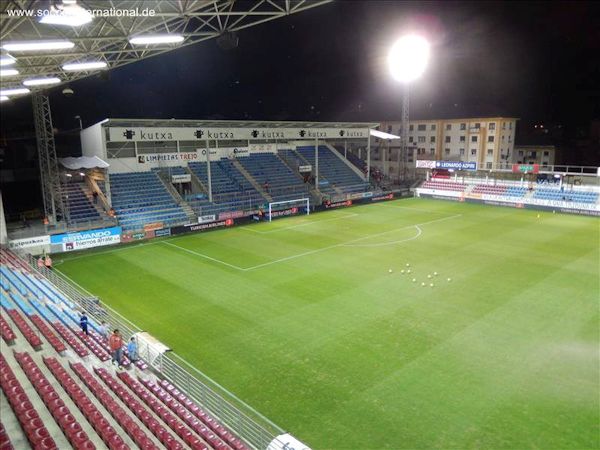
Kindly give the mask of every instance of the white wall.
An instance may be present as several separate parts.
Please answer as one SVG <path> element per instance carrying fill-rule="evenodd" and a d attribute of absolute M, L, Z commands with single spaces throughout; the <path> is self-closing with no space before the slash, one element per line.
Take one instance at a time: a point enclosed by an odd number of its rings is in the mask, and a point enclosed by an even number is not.
<path fill-rule="evenodd" d="M 105 161 L 107 161 L 106 148 L 103 140 L 102 131 L 103 133 L 102 123 L 98 123 L 82 130 L 81 129 L 80 136 L 83 156 L 96 156 Z"/>

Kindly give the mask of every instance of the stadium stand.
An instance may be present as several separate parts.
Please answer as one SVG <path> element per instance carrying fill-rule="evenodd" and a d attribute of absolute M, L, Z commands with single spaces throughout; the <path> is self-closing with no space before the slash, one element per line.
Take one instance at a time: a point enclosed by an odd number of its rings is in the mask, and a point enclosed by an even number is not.
<path fill-rule="evenodd" d="M 287 166 L 283 162 L 278 156 L 272 153 L 254 153 L 248 156 L 238 158 L 239 162 L 254 179 L 261 185 L 268 183 L 268 192 L 274 201 L 281 201 L 294 199 L 309 195 L 308 187 L 303 181 L 298 174 L 296 174 Z"/>
<path fill-rule="evenodd" d="M 343 193 L 362 192 L 368 190 L 369 185 L 355 172 L 326 146 L 319 146 L 319 168 L 320 178 L 319 189 L 324 193 L 332 194 L 335 193 Z M 296 149 L 301 156 L 314 166 L 316 163 L 314 146 L 301 146 Z"/>
<path fill-rule="evenodd" d="M 367 162 L 362 159 L 350 151 L 348 150 L 346 153 L 346 157 L 354 166 L 358 168 L 361 172 L 366 173 L 367 169 Z M 343 156 L 345 152 L 343 147 L 337 146 L 333 147 Z"/>
<path fill-rule="evenodd" d="M 443 181 L 431 180 L 432 181 L 427 181 L 423 183 L 421 187 L 429 189 L 443 190 L 454 191 L 463 191 L 466 189 L 466 185 L 461 183 L 447 181 Z"/>
<path fill-rule="evenodd" d="M 219 212 L 241 210 L 254 208 L 267 202 L 267 199 L 260 193 L 255 188 L 235 166 L 233 162 L 225 158 L 215 161 L 211 161 L 210 165 L 211 173 L 211 181 L 213 196 L 212 203 L 205 199 L 195 199 L 189 201 L 190 206 L 200 215 L 215 214 Z M 207 163 L 194 162 L 189 164 L 189 167 L 192 172 L 207 189 L 208 186 L 208 178 Z"/>
<path fill-rule="evenodd" d="M 65 184 L 64 183 L 62 192 L 63 200 L 68 207 L 69 213 L 69 222 L 75 225 L 87 222 L 101 220 L 102 218 L 98 209 L 94 206 L 90 200 L 92 196 L 84 182 L 69 182 Z"/>
<path fill-rule="evenodd" d="M 194 402 L 163 377 L 157 378 L 143 360 L 120 371 L 108 361 L 106 339 L 98 333 L 98 324 L 91 318 L 89 322 L 90 336 L 84 335 L 78 328 L 79 307 L 39 273 L 4 247 L 0 251 L 0 302 L 5 313 L 0 318 L 0 330 L 6 343 L 10 342 L 12 353 L 7 346 L 1 346 L 0 363 L 0 385 L 13 414 L 3 414 L 3 425 L 12 420 L 18 424 L 21 435 L 12 427 L 12 437 L 0 424 L 0 449 L 27 446 L 41 450 L 64 448 L 86 449 L 104 448 L 124 450 L 136 447 L 150 450 L 164 448 L 175 450 L 183 449 L 248 450 L 248 446 L 204 408 Z M 37 326 L 37 333 L 31 325 Z"/>
<path fill-rule="evenodd" d="M 560 201 L 563 200 L 578 203 L 588 203 L 592 204 L 597 203 L 599 196 L 597 192 L 566 190 L 543 188 L 537 188 L 534 192 L 533 197 L 535 198 L 549 200 L 556 200 Z"/>
<path fill-rule="evenodd" d="M 187 220 L 187 216 L 183 209 L 178 205 L 162 183 L 156 172 L 137 172 L 135 173 L 125 173 L 113 174 L 110 178 L 112 202 L 112 206 L 115 210 L 120 224 L 125 231 L 130 230 L 141 229 L 145 223 L 161 222 L 166 226 L 183 223 Z"/>

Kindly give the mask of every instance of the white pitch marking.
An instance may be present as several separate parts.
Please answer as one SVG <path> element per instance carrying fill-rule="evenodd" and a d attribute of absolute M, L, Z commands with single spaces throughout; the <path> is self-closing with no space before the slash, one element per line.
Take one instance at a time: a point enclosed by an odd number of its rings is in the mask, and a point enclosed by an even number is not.
<path fill-rule="evenodd" d="M 254 232 L 260 234 L 270 234 L 276 232 L 297 228 L 301 227 L 320 223 L 325 222 L 334 221 L 357 216 L 360 214 L 352 213 L 354 214 L 343 215 L 345 216 L 321 220 L 316 220 L 308 222 L 290 226 L 279 228 L 273 230 L 265 231 L 255 230 L 253 226 L 243 226 L 239 228 Z"/>
<path fill-rule="evenodd" d="M 177 245 L 163 240 L 162 244 L 168 245 L 182 250 L 195 255 L 224 265 L 237 270 L 243 270 L 241 271 L 248 270 L 232 264 L 231 264 L 209 256 Z"/>
<path fill-rule="evenodd" d="M 305 256 L 327 250 L 338 247 L 340 247 L 374 237 L 376 237 L 407 228 L 416 227 L 424 225 L 460 217 L 463 215 L 461 213 L 456 215 L 450 216 L 425 222 L 417 224 L 409 225 L 380 233 L 365 236 L 342 243 L 336 244 L 290 256 L 257 265 L 243 269 L 243 270 L 248 271 L 268 266 L 274 264 Z"/>
<path fill-rule="evenodd" d="M 422 234 L 422 230 L 418 225 L 413 226 L 417 229 L 417 234 L 414 236 L 409 238 L 393 241 L 375 244 L 343 244 L 343 246 L 350 247 L 379 247 L 396 244 L 404 242 L 407 242 L 416 239 Z"/>
<path fill-rule="evenodd" d="M 107 254 L 122 251 L 129 250 L 150 245 L 155 245 L 161 242 L 144 242 L 146 243 L 141 243 L 134 245 L 129 245 L 114 249 L 98 252 L 88 253 L 62 259 L 57 262 L 62 263 L 83 258 L 91 257 L 103 254 Z"/>

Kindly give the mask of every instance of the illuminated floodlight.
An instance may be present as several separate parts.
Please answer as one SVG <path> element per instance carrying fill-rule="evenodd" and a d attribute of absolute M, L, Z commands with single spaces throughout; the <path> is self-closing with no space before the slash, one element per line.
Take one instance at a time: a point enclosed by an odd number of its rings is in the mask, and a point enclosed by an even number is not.
<path fill-rule="evenodd" d="M 129 39 L 129 42 L 134 45 L 146 45 L 169 44 L 179 43 L 184 40 L 184 36 L 177 34 L 165 34 L 161 35 L 148 35 L 133 37 Z"/>
<path fill-rule="evenodd" d="M 62 81 L 58 78 L 56 77 L 46 77 L 42 78 L 30 79 L 23 81 L 24 86 L 36 86 L 61 83 L 60 82 Z"/>
<path fill-rule="evenodd" d="M 16 69 L 11 69 L 0 69 L 0 77 L 14 76 L 19 74 L 19 71 Z"/>
<path fill-rule="evenodd" d="M 0 102 L 8 101 L 9 99 L 9 97 L 5 95 L 1 95 L 3 96 L 0 96 Z"/>
<path fill-rule="evenodd" d="M 26 88 L 10 88 L 6 89 L 0 89 L 0 96 L 6 96 L 8 97 L 16 95 L 20 95 L 30 93 L 30 90 Z"/>
<path fill-rule="evenodd" d="M 1 55 L 0 56 L 0 66 L 6 66 L 14 64 L 16 61 L 17 60 L 10 55 L 8 54 L 3 54 Z"/>
<path fill-rule="evenodd" d="M 107 63 L 103 61 L 89 61 L 91 62 L 69 63 L 62 66 L 63 70 L 68 71 L 82 71 L 95 70 L 102 69 L 107 67 Z"/>
<path fill-rule="evenodd" d="M 388 56 L 388 62 L 391 74 L 394 79 L 401 82 L 406 83 L 413 81 L 421 76 L 425 70 L 429 59 L 430 51 L 430 46 L 426 39 L 417 35 L 406 35 L 398 40 L 392 47 Z"/>
<path fill-rule="evenodd" d="M 2 45 L 2 49 L 9 51 L 42 51 L 67 49 L 73 48 L 75 44 L 73 42 L 66 40 L 42 40 L 38 41 L 33 41 L 7 42 Z"/>
<path fill-rule="evenodd" d="M 77 27 L 89 23 L 93 20 L 93 16 L 85 9 L 75 4 L 67 4 L 61 8 L 51 7 L 47 14 L 43 15 L 39 22 L 43 24 Z"/>

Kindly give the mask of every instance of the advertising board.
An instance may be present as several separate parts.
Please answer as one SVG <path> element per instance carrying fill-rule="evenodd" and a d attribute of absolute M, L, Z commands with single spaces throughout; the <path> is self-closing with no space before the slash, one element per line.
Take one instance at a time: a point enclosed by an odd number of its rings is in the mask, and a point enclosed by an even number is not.
<path fill-rule="evenodd" d="M 52 245 L 62 245 L 62 251 L 70 251 L 97 247 L 115 244 L 121 242 L 121 235 L 122 231 L 121 227 L 110 227 L 112 228 L 97 229 L 78 232 L 53 235 L 49 238 Z"/>

